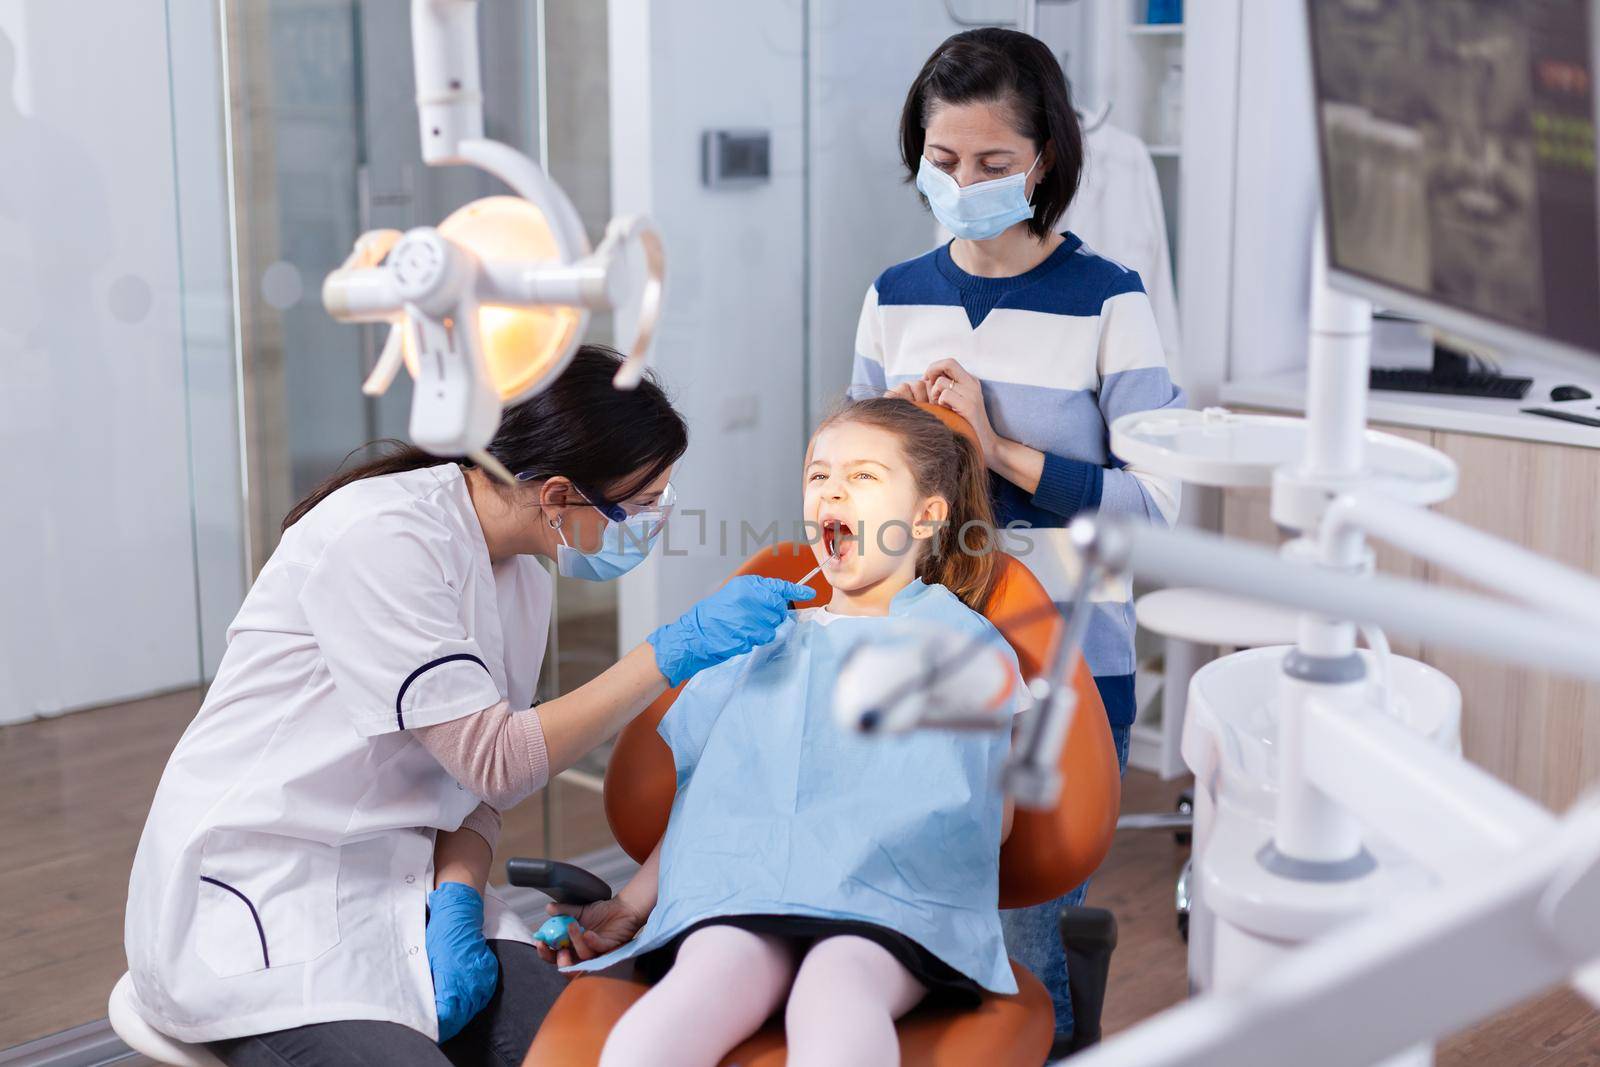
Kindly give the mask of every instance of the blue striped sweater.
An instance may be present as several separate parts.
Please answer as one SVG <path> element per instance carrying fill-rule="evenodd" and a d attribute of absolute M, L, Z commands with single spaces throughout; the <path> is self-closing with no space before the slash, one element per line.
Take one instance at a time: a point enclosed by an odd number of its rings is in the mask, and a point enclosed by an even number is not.
<path fill-rule="evenodd" d="M 1079 512 L 1098 510 L 1170 526 L 1179 508 L 1179 483 L 1123 463 L 1110 453 L 1108 427 L 1118 416 L 1134 411 L 1183 406 L 1183 394 L 1172 382 L 1151 307 L 1137 273 L 1093 252 L 1069 232 L 1063 244 L 1033 270 L 1010 278 L 985 278 L 967 274 L 954 263 L 948 245 L 884 271 L 866 295 L 858 329 L 850 397 L 874 396 L 904 381 L 917 379 L 934 360 L 952 356 L 982 382 L 986 409 L 996 434 L 1042 451 L 1045 461 L 1040 484 L 1032 494 L 995 475 L 990 482 L 999 524 L 1022 520 L 1035 528 L 1060 528 Z M 1084 654 L 1096 676 L 1131 674 L 1134 670 L 1132 589 L 1119 581 L 1098 590 Z"/>

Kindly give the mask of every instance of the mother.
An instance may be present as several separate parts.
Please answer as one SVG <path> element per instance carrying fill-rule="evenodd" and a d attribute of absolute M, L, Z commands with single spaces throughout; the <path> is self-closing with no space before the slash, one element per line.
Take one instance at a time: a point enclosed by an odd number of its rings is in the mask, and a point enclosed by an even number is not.
<path fill-rule="evenodd" d="M 1151 307 L 1138 274 L 1093 252 L 1076 236 L 1054 230 L 1076 191 L 1083 161 L 1083 138 L 1062 71 L 1047 47 L 1029 35 L 1005 29 L 979 29 L 951 36 L 932 53 L 910 88 L 900 122 L 900 151 L 911 178 L 953 241 L 883 272 L 867 293 L 857 333 L 851 397 L 888 393 L 939 403 L 963 415 L 976 429 L 988 468 L 997 523 L 1059 528 L 1080 512 L 1099 510 L 1166 525 L 1174 521 L 1180 500 L 1177 482 L 1120 463 L 1109 451 L 1109 424 L 1128 412 L 1183 405 L 1170 376 Z M 1085 656 L 1102 695 L 1124 767 L 1134 713 L 1134 617 L 1130 590 L 1100 590 L 1085 641 Z M 1084 886 L 1058 901 L 1003 915 L 1009 951 L 1046 983 L 1055 1002 L 1059 1038 L 1071 1035 L 1072 1012 L 1056 919 L 1062 906 L 1082 900 Z"/>

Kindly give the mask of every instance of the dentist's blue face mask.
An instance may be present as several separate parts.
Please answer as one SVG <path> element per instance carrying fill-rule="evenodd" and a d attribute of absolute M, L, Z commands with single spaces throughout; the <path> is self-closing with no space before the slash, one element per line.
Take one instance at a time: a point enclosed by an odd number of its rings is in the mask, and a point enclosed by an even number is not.
<path fill-rule="evenodd" d="M 956 237 L 968 240 L 986 240 L 997 236 L 1016 223 L 1033 217 L 1034 212 L 1026 192 L 1027 179 L 1042 157 L 1042 152 L 1024 172 L 961 187 L 953 176 L 942 171 L 926 155 L 921 159 L 916 184 L 919 191 L 926 197 L 937 220 Z"/>
<path fill-rule="evenodd" d="M 628 573 L 647 558 L 675 502 L 675 492 L 669 483 L 663 490 L 658 501 L 650 506 L 635 509 L 627 505 L 594 505 L 607 519 L 600 546 L 593 552 L 585 552 L 569 544 L 561 525 L 555 526 L 561 542 L 556 548 L 557 571 L 562 576 L 591 581 L 610 581 Z"/>

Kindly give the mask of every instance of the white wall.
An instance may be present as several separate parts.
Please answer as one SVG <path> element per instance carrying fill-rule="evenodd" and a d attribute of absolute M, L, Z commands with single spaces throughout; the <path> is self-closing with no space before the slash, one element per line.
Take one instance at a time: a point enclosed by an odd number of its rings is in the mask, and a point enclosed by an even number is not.
<path fill-rule="evenodd" d="M 1305 364 L 1311 239 L 1318 195 L 1309 56 L 1303 5 L 1275 0 L 1212 0 L 1186 8 L 1183 192 L 1184 204 L 1180 286 L 1185 344 L 1185 384 L 1197 406 L 1213 403 L 1222 381 L 1262 376 Z"/>
<path fill-rule="evenodd" d="M 908 87 L 934 47 L 961 28 L 949 18 L 940 0 L 812 0 L 810 43 L 811 174 L 810 179 L 810 362 L 807 385 L 813 422 L 841 398 L 849 382 L 858 314 L 867 288 L 884 268 L 927 251 L 935 242 L 936 226 L 913 186 L 907 184 L 899 153 L 898 124 Z M 966 17 L 1011 15 L 1017 5 L 1009 0 L 981 4 L 969 0 L 958 9 Z"/>
<path fill-rule="evenodd" d="M 1219 386 L 1228 379 L 1229 356 L 1232 345 L 1232 281 L 1234 246 L 1235 180 L 1238 146 L 1237 114 L 1240 76 L 1239 63 L 1241 0 L 1214 0 L 1186 11 L 1184 48 L 1185 92 L 1183 143 L 1182 202 L 1190 208 L 1181 216 L 1181 246 L 1190 252 L 1178 262 L 1178 290 L 1185 295 L 1181 305 L 1181 332 L 1186 342 L 1184 386 L 1194 407 L 1214 405 Z"/>
<path fill-rule="evenodd" d="M 222 628 L 238 604 L 244 574 L 218 61 L 215 4 L 194 0 L 98 5 L 91 20 L 76 5 L 0 0 L 0 242 L 0 449 L 8 459 L 0 468 L 0 588 L 0 723 L 195 683 L 220 655 Z"/>
<path fill-rule="evenodd" d="M 659 622 L 680 612 L 721 582 L 740 558 L 739 523 L 798 519 L 804 396 L 802 369 L 802 29 L 800 5 L 766 0 L 704 0 L 689 7 L 667 0 L 609 0 L 613 211 L 650 213 L 661 228 L 668 253 L 668 286 L 655 360 L 659 374 L 690 424 L 691 445 L 675 479 L 680 502 L 669 545 L 621 583 L 620 639 L 626 648 Z M 772 181 L 749 189 L 712 190 L 700 183 L 700 131 L 720 127 L 764 128 L 772 132 Z M 700 544 L 695 521 L 683 511 L 705 510 L 708 537 Z M 632 336 L 629 316 L 619 314 L 617 334 L 623 344 Z M 726 547 L 717 535 L 723 523 L 730 532 Z"/>
<path fill-rule="evenodd" d="M 1238 145 L 1234 248 L 1233 311 L 1235 322 L 1229 369 L 1230 379 L 1257 377 L 1303 366 L 1306 360 L 1312 232 L 1319 198 L 1309 47 L 1304 4 L 1269 0 L 1244 0 L 1239 44 Z"/>
<path fill-rule="evenodd" d="M 1183 382 L 1193 408 L 1214 405 L 1223 382 L 1261 376 L 1305 365 L 1309 302 L 1309 256 L 1318 193 L 1307 34 L 1302 5 L 1274 0 L 1211 0 L 1187 6 L 1184 45 L 1185 98 L 1181 187 L 1183 204 L 1178 284 L 1184 342 Z M 1183 520 L 1214 530 L 1220 526 L 1220 496 L 1212 490 L 1192 489 L 1184 494 Z"/>

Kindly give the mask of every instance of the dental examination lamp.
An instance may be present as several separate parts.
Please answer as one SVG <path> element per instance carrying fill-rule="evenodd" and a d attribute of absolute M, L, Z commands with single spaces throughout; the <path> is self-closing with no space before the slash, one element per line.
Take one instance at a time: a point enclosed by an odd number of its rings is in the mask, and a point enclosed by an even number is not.
<path fill-rule="evenodd" d="M 429 165 L 475 165 L 504 182 L 516 195 L 487 197 L 461 207 L 438 225 L 363 233 L 346 261 L 323 284 L 323 302 L 330 315 L 342 322 L 391 324 L 386 343 L 362 390 L 371 397 L 385 393 L 403 364 L 415 380 L 409 431 L 416 445 L 439 456 L 464 456 L 508 483 L 512 474 L 484 450 L 498 428 L 502 408 L 544 390 L 566 368 L 595 310 L 634 308 L 638 331 L 614 383 L 625 390 L 641 382 L 661 307 L 664 259 L 659 233 L 648 219 L 633 215 L 613 218 L 598 248 L 592 250 L 573 205 L 542 167 L 513 148 L 484 137 L 477 40 L 477 0 L 412 0 L 412 31 L 423 160 Z M 642 258 L 643 274 L 630 268 L 634 248 Z"/>

